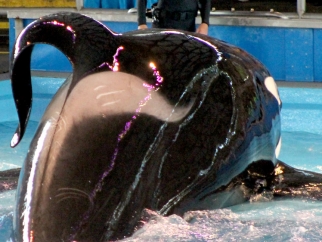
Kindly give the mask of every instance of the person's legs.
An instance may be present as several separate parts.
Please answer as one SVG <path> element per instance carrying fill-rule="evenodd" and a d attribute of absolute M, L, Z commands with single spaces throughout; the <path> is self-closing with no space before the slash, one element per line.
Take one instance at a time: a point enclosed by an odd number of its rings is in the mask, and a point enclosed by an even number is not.
<path fill-rule="evenodd" d="M 196 28 L 195 22 L 195 18 L 193 18 L 182 20 L 175 20 L 168 18 L 159 18 L 158 21 L 153 21 L 152 26 L 154 28 L 176 29 L 178 29 L 186 31 L 195 32 Z"/>

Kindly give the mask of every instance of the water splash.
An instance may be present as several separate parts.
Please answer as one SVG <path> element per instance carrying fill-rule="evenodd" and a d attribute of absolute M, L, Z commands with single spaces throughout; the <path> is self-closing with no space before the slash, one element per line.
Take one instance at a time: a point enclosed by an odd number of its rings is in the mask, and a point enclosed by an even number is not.
<path fill-rule="evenodd" d="M 177 241 L 194 242 L 217 241 L 221 242 L 230 241 L 250 241 L 259 242 L 264 241 L 271 242 L 294 241 L 320 241 L 322 238 L 322 203 L 318 202 L 294 200 L 285 200 L 281 201 L 236 205 L 225 209 L 186 212 L 182 218 L 176 215 L 172 215 L 168 217 L 157 215 L 151 218 L 142 228 L 135 232 L 132 237 L 122 240 L 124 242 L 151 241 L 162 241 L 173 242 Z"/>

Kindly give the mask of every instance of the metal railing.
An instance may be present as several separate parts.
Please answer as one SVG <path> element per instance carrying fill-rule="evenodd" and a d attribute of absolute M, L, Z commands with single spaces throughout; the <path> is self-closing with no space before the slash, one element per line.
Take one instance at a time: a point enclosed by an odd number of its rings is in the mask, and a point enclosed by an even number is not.
<path fill-rule="evenodd" d="M 302 17 L 306 10 L 306 0 L 297 0 L 297 13 L 300 19 Z"/>

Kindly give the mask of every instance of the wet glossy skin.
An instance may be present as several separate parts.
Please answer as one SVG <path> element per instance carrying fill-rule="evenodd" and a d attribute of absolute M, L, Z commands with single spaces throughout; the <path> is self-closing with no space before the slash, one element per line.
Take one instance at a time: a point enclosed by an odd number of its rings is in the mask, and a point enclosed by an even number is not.
<path fill-rule="evenodd" d="M 276 162 L 275 152 L 280 136 L 279 98 L 266 88 L 265 81 L 269 76 L 268 71 L 256 60 L 246 52 L 210 37 L 183 32 L 153 30 L 132 32 L 121 35 L 114 34 L 101 24 L 82 15 L 65 13 L 45 17 L 31 24 L 19 37 L 15 46 L 12 75 L 12 84 L 19 117 L 20 125 L 12 141 L 12 146 L 16 145 L 22 137 L 27 123 L 32 100 L 30 78 L 30 55 L 34 43 L 48 43 L 55 46 L 68 56 L 74 67 L 73 75 L 58 92 L 44 115 L 23 167 L 19 181 L 15 219 L 15 238 L 19 241 L 73 240 L 80 241 L 100 241 L 123 238 L 132 234 L 144 208 L 155 210 L 164 215 L 174 213 L 181 214 L 187 210 L 220 207 L 243 201 L 245 195 L 240 195 L 233 201 L 223 202 L 226 197 L 219 199 L 218 191 L 232 191 L 243 183 L 244 173 L 265 178 L 273 173 Z"/>

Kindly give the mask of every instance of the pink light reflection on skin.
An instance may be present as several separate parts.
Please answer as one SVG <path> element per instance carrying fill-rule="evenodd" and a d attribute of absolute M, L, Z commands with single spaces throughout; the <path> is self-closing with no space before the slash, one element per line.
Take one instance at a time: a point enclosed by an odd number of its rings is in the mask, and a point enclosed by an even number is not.
<path fill-rule="evenodd" d="M 156 82 L 155 87 L 157 87 L 162 84 L 163 80 L 163 78 L 160 74 L 155 65 L 153 62 L 150 62 L 150 65 L 149 65 L 152 70 L 153 70 L 153 74 L 156 78 L 157 84 Z"/>
<path fill-rule="evenodd" d="M 123 46 L 119 46 L 116 51 L 116 52 L 113 56 L 113 64 L 111 65 L 107 62 L 102 63 L 99 67 L 100 68 L 105 67 L 103 66 L 107 66 L 114 72 L 120 71 L 119 70 L 119 66 L 120 66 L 117 56 L 118 58 L 118 56 L 120 52 L 120 51 L 124 50 L 124 47 Z"/>
<path fill-rule="evenodd" d="M 153 91 L 157 91 L 163 82 L 163 78 L 160 74 L 153 62 L 148 65 L 153 71 L 153 75 L 156 79 L 155 85 L 143 83 L 143 87 L 147 88 L 147 96 L 145 97 L 139 102 L 138 107 L 135 111 L 134 115 L 132 117 L 129 121 L 125 123 L 124 129 L 119 134 L 117 138 L 117 142 L 115 150 L 114 150 L 110 164 L 107 170 L 105 170 L 100 179 L 96 185 L 94 189 L 89 196 L 91 201 L 95 201 L 94 200 L 98 192 L 100 192 L 104 183 L 104 180 L 114 168 L 115 164 L 119 151 L 119 147 L 120 143 L 130 129 L 133 122 L 140 114 L 142 107 L 146 105 L 151 98 Z M 113 57 L 113 66 L 109 65 L 107 62 L 103 63 L 100 67 L 106 65 L 113 71 L 119 71 L 119 63 L 117 57 L 120 51 L 125 49 L 121 46 L 120 46 Z M 90 208 L 83 216 L 83 218 L 80 223 L 78 227 L 74 227 L 75 232 L 79 230 L 82 226 L 88 219 L 92 209 Z M 75 235 L 71 235 L 71 240 L 74 240 Z"/>
<path fill-rule="evenodd" d="M 119 47 L 118 47 L 114 56 L 113 57 L 113 64 L 112 71 L 119 71 L 119 62 L 117 58 L 121 50 L 124 50 L 124 48 L 125 47 L 121 46 Z"/>
<path fill-rule="evenodd" d="M 44 24 L 51 24 L 63 27 L 65 27 L 65 23 L 58 22 L 57 20 L 53 20 L 53 21 L 44 22 Z M 71 26 L 66 26 L 66 29 L 73 34 L 73 42 L 75 42 L 76 38 L 76 33 Z"/>
<path fill-rule="evenodd" d="M 155 76 L 156 80 L 156 81 L 155 85 L 144 83 L 143 84 L 144 87 L 147 88 L 147 95 L 144 99 L 139 102 L 138 107 L 135 111 L 135 113 L 129 121 L 125 123 L 124 129 L 118 136 L 117 140 L 117 144 L 113 154 L 109 168 L 105 171 L 100 179 L 91 195 L 92 200 L 95 197 L 97 192 L 101 191 L 102 187 L 103 181 L 108 174 L 110 173 L 113 168 L 115 164 L 115 161 L 117 157 L 119 149 L 119 145 L 122 140 L 130 129 L 133 122 L 139 115 L 143 106 L 147 104 L 150 99 L 151 101 L 152 92 L 157 90 L 163 82 L 163 78 L 160 74 L 155 65 L 152 61 L 149 65 L 150 67 L 153 71 L 153 76 Z M 116 68 L 118 72 L 119 61 L 118 63 L 117 57 L 120 51 L 125 49 L 121 45 L 117 50 L 114 56 L 113 66 L 109 66 L 111 70 L 115 71 Z"/>
<path fill-rule="evenodd" d="M 56 25 L 58 26 L 65 27 L 65 24 L 57 21 L 58 20 L 54 20 L 52 21 L 48 21 L 40 23 L 41 24 L 45 24 L 43 25 L 50 24 Z M 18 40 L 23 36 L 22 32 L 18 37 L 15 46 L 15 51 L 14 55 L 15 59 L 17 55 L 20 51 L 20 48 L 18 44 L 19 42 Z M 73 42 L 75 43 L 76 38 L 76 34 L 75 30 L 73 30 L 71 26 L 67 26 L 66 29 L 73 34 Z M 27 43 L 27 45 L 29 45 L 31 44 L 28 40 Z M 26 30 L 21 31 L 23 32 Z M 26 26 L 25 30 L 27 28 Z"/>
<path fill-rule="evenodd" d="M 47 23 L 61 26 L 65 26 L 65 24 L 57 21 L 55 20 L 53 21 L 47 22 Z"/>
<path fill-rule="evenodd" d="M 73 34 L 73 42 L 75 42 L 76 38 L 76 34 L 75 30 L 72 30 L 74 29 L 70 26 L 67 26 L 66 29 Z"/>
<path fill-rule="evenodd" d="M 93 190 L 89 195 L 90 200 L 93 202 L 98 192 L 100 192 L 104 183 L 104 180 L 113 169 L 115 164 L 115 161 L 117 157 L 119 150 L 119 145 L 121 141 L 126 134 L 129 130 L 131 126 L 132 122 L 136 117 L 132 117 L 132 119 L 126 123 L 123 131 L 118 135 L 116 147 L 113 153 L 111 161 L 109 167 L 104 172 Z M 76 234 L 83 226 L 88 220 L 90 215 L 93 208 L 92 206 L 83 214 L 82 219 L 79 224 L 74 227 L 73 228 L 74 233 L 70 235 L 70 236 L 69 240 L 74 241 Z M 116 52 L 113 57 L 113 64 L 111 65 L 107 62 L 102 63 L 99 67 L 100 68 L 104 67 L 105 66 L 109 67 L 113 72 L 118 71 L 119 71 L 119 63 L 118 58 L 117 58 L 121 50 L 125 50 L 123 46 L 119 46 L 116 51 Z"/>

